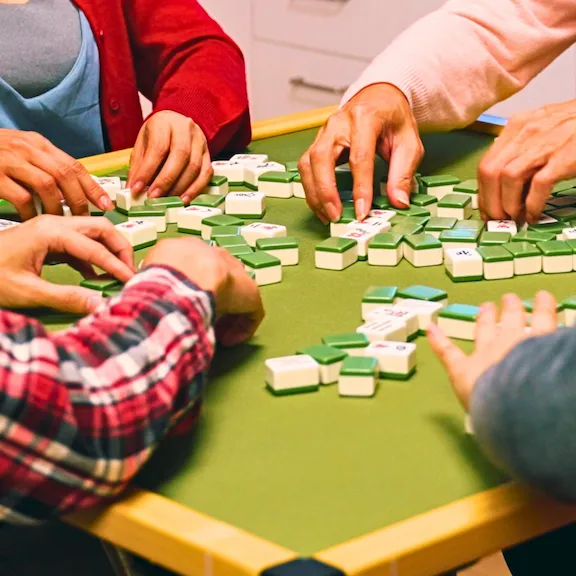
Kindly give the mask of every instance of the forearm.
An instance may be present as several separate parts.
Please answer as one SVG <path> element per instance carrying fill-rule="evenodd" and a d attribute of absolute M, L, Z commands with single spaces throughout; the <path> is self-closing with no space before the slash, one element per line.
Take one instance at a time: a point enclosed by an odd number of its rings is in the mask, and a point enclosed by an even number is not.
<path fill-rule="evenodd" d="M 0 417 L 4 422 L 0 445 L 0 522 L 37 521 L 81 507 L 91 506 L 120 492 L 148 458 L 154 448 L 179 418 L 199 401 L 205 385 L 205 374 L 213 353 L 212 305 L 210 296 L 194 287 L 175 272 L 156 267 L 141 272 L 128 284 L 123 292 L 95 314 L 84 319 L 70 329 L 49 335 L 41 325 L 24 317 L 4 312 L 0 312 Z"/>
<path fill-rule="evenodd" d="M 570 45 L 576 37 L 576 4 L 571 0 L 559 0 L 553 3 L 542 0 L 451 0 L 440 9 L 415 23 L 378 56 L 343 98 L 345 102 L 363 88 L 371 84 L 382 82 L 393 84 L 402 90 L 409 100 L 421 129 L 450 129 L 467 125 L 495 103 L 507 98 L 522 88 Z"/>
<path fill-rule="evenodd" d="M 550 335 L 526 340 L 514 348 L 502 362 L 488 370 L 477 383 L 471 399 L 471 413 L 474 429 L 479 443 L 495 462 L 511 475 L 561 499 L 576 500 L 576 329 L 562 329 Z"/>
<path fill-rule="evenodd" d="M 243 55 L 238 47 L 208 15 L 197 2 L 189 0 L 165 0 L 161 3 L 154 0 L 131 0 L 128 11 L 133 48 L 136 56 L 136 68 L 140 89 L 153 103 L 153 111 L 170 110 L 189 116 L 201 127 L 208 141 L 211 154 L 215 155 L 224 149 L 241 149 L 249 143 L 251 136 L 245 65 Z"/>

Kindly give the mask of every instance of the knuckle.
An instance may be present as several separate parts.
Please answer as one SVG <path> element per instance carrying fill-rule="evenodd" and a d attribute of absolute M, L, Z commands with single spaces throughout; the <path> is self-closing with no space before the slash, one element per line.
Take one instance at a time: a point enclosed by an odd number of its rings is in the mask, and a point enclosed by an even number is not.
<path fill-rule="evenodd" d="M 20 135 L 16 135 L 10 143 L 10 147 L 15 150 L 21 153 L 28 151 L 31 147 L 31 143 L 24 137 Z"/>
<path fill-rule="evenodd" d="M 366 149 L 357 146 L 350 150 L 349 162 L 351 166 L 357 165 L 364 164 L 371 160 L 371 153 Z"/>
<path fill-rule="evenodd" d="M 166 175 L 159 177 L 157 182 L 158 186 L 159 187 L 164 190 L 167 190 L 171 189 L 174 185 L 176 181 L 176 177 L 172 175 Z"/>
<path fill-rule="evenodd" d="M 308 152 L 306 152 L 300 159 L 298 163 L 298 171 L 301 172 L 305 172 L 309 170 L 310 166 L 310 160 Z"/>
<path fill-rule="evenodd" d="M 515 181 L 519 179 L 523 174 L 522 168 L 518 166 L 508 165 L 502 170 L 501 175 L 502 179 L 506 181 Z"/>
<path fill-rule="evenodd" d="M 47 174 L 42 174 L 44 175 L 39 176 L 36 183 L 36 188 L 41 191 L 47 193 L 53 193 L 56 187 L 56 183 L 54 179 L 51 175 Z"/>
<path fill-rule="evenodd" d="M 39 147 L 43 146 L 46 142 L 46 138 L 40 134 L 36 132 L 31 131 L 26 133 L 27 137 L 27 143 L 28 143 L 35 147 Z"/>
<path fill-rule="evenodd" d="M 61 181 L 65 181 L 70 179 L 73 174 L 72 165 L 65 163 L 60 163 L 57 169 L 57 180 Z"/>
<path fill-rule="evenodd" d="M 496 166 L 491 162 L 486 160 L 482 160 L 478 166 L 478 175 L 481 179 L 486 180 L 491 178 L 497 173 Z"/>
<path fill-rule="evenodd" d="M 80 197 L 75 197 L 67 199 L 67 202 L 71 210 L 75 212 L 78 211 L 84 211 L 88 209 L 88 203 L 87 199 L 83 196 L 78 196 Z"/>
<path fill-rule="evenodd" d="M 164 156 L 169 150 L 169 145 L 165 142 L 155 141 L 151 146 L 151 151 L 153 155 L 160 156 Z"/>
<path fill-rule="evenodd" d="M 71 164 L 70 165 L 70 169 L 74 175 L 78 176 L 82 176 L 87 172 L 84 166 L 77 160 L 72 160 Z"/>
<path fill-rule="evenodd" d="M 364 120 L 367 116 L 371 115 L 373 111 L 373 107 L 366 102 L 358 102 L 350 109 L 349 113 L 354 122 Z"/>
<path fill-rule="evenodd" d="M 21 209 L 32 201 L 31 195 L 23 191 L 15 191 L 13 195 L 11 196 L 10 201 L 17 209 Z"/>
<path fill-rule="evenodd" d="M 309 154 L 310 160 L 310 164 L 318 162 L 322 160 L 327 156 L 330 146 L 323 143 L 317 143 L 310 149 Z"/>
<path fill-rule="evenodd" d="M 331 196 L 333 191 L 332 187 L 331 187 L 324 183 L 319 183 L 316 187 L 316 189 L 318 193 L 318 195 L 325 198 Z"/>
<path fill-rule="evenodd" d="M 175 159 L 181 162 L 185 162 L 189 160 L 191 151 L 190 146 L 177 146 L 172 152 L 173 154 Z"/>
<path fill-rule="evenodd" d="M 551 187 L 554 185 L 556 179 L 549 174 L 543 173 L 545 172 L 539 171 L 533 178 L 533 182 L 540 187 L 546 188 Z"/>
<path fill-rule="evenodd" d="M 194 161 L 190 161 L 188 164 L 188 170 L 194 174 L 198 174 L 201 170 L 202 166 L 200 162 Z"/>

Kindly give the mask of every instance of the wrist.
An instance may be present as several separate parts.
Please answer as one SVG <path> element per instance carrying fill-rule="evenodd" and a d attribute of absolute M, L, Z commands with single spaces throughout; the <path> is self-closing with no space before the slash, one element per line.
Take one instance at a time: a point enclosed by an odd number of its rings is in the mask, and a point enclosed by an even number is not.
<path fill-rule="evenodd" d="M 398 87 L 392 83 L 382 82 L 367 85 L 356 93 L 348 102 L 345 106 L 367 101 L 374 102 L 384 101 L 388 106 L 392 103 L 396 103 L 400 106 L 404 106 L 410 109 L 410 103 L 405 93 Z"/>

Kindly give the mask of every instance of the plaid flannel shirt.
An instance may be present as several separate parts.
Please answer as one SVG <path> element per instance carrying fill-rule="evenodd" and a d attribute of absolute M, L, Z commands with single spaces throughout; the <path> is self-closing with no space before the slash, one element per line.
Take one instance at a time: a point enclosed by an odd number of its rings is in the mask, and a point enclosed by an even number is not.
<path fill-rule="evenodd" d="M 122 293 L 105 304 L 95 313 L 66 330 L 50 333 L 38 322 L 8 311 L 0 311 L 0 524 L 31 524 L 84 507 L 94 506 L 120 493 L 149 457 L 159 442 L 184 414 L 198 406 L 205 386 L 206 375 L 214 350 L 212 295 L 198 289 L 174 269 L 155 266 L 140 272 L 126 286 Z"/>

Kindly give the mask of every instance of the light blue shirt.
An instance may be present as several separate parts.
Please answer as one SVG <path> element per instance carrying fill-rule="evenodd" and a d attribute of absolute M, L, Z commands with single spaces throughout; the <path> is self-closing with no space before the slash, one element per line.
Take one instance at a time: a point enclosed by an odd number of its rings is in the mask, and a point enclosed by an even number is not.
<path fill-rule="evenodd" d="M 90 26 L 84 14 L 79 11 L 81 28 L 82 42 L 78 57 L 72 69 L 58 85 L 44 93 L 32 98 L 25 98 L 0 77 L 0 128 L 7 128 L 38 132 L 48 139 L 56 146 L 75 158 L 99 154 L 105 152 L 105 147 L 99 99 L 100 87 L 100 66 L 98 48 Z"/>

